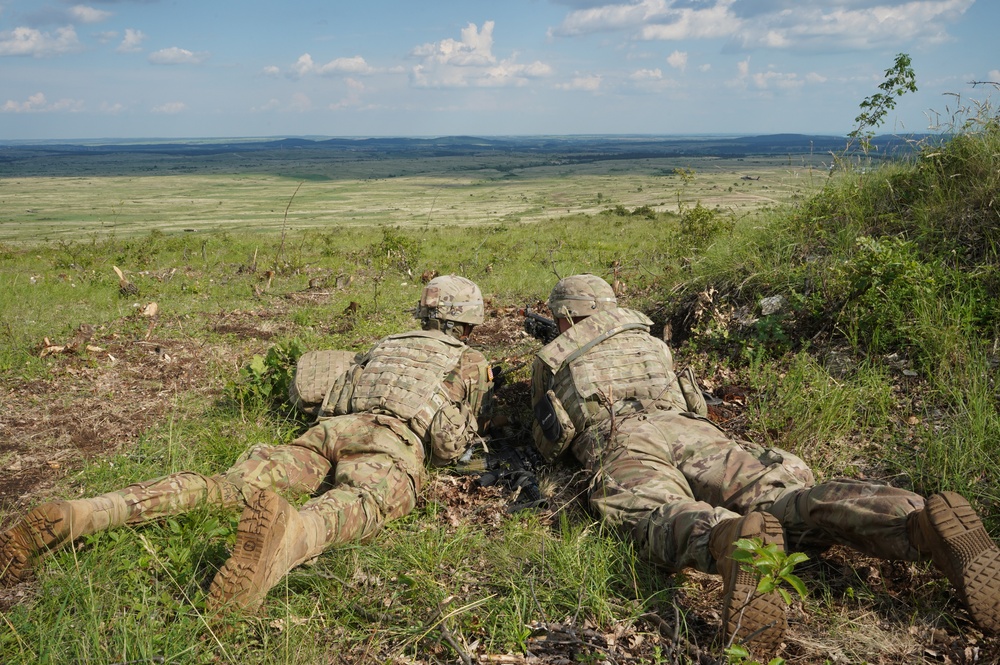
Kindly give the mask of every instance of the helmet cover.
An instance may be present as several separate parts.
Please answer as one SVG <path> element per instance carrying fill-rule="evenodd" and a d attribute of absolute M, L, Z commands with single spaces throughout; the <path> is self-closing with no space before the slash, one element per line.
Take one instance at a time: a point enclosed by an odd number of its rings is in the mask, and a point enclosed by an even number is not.
<path fill-rule="evenodd" d="M 589 316 L 601 311 L 613 310 L 617 308 L 617 300 L 613 289 L 604 279 L 592 274 L 580 274 L 561 279 L 553 288 L 548 299 L 548 305 L 555 318 L 568 318 Z"/>
<path fill-rule="evenodd" d="M 431 318 L 446 321 L 476 325 L 483 323 L 485 310 L 481 291 L 475 283 L 463 277 L 455 275 L 446 275 L 436 277 L 428 282 L 424 288 L 415 314 L 418 319 Z"/>

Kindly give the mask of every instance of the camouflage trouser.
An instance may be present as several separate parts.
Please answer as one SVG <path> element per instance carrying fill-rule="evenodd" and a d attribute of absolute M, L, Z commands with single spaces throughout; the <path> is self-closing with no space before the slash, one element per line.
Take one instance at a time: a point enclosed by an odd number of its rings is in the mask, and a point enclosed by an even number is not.
<path fill-rule="evenodd" d="M 574 454 L 593 474 L 589 497 L 590 505 L 605 521 L 632 534 L 640 550 L 654 562 L 675 571 L 689 566 L 705 572 L 715 572 L 715 564 L 708 550 L 709 530 L 722 520 L 757 510 L 771 511 L 783 522 L 788 549 L 823 549 L 837 542 L 883 558 L 918 559 L 906 535 L 906 515 L 923 507 L 923 498 L 910 492 L 873 483 L 842 480 L 815 485 L 812 473 L 803 461 L 790 453 L 730 439 L 706 419 L 674 411 L 658 411 L 618 420 L 612 433 L 607 423 L 578 436 L 573 445 Z"/>
<path fill-rule="evenodd" d="M 317 512 L 322 518 L 326 533 L 316 534 L 317 540 L 327 546 L 371 537 L 387 521 L 406 515 L 413 509 L 423 478 L 423 450 L 420 440 L 400 421 L 392 417 L 367 414 L 352 414 L 323 421 L 289 444 L 280 446 L 258 445 L 249 450 L 224 474 L 209 477 L 189 472 L 180 472 L 158 479 L 129 486 L 115 493 L 124 498 L 128 508 L 125 522 L 133 524 L 185 512 L 205 504 L 236 508 L 256 489 L 273 489 L 294 500 L 295 495 L 313 495 L 299 510 Z"/>

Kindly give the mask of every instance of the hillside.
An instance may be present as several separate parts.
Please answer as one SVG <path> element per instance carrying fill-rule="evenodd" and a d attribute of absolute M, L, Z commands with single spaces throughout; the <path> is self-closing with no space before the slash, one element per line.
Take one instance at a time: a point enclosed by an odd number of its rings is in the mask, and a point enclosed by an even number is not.
<path fill-rule="evenodd" d="M 90 496 L 181 469 L 217 474 L 254 443 L 287 441 L 306 426 L 288 407 L 281 389 L 296 356 L 307 348 L 365 349 L 385 334 L 410 329 L 423 271 L 459 272 L 475 280 L 487 295 L 489 315 L 474 337 L 491 360 L 516 370 L 498 400 L 510 423 L 495 438 L 528 442 L 528 360 L 540 345 L 523 332 L 519 307 L 540 305 L 558 276 L 589 271 L 621 282 L 621 303 L 647 312 L 716 401 L 711 416 L 728 433 L 797 453 L 823 478 L 860 477 L 927 493 L 951 488 L 971 498 L 995 539 L 1000 533 L 1000 428 L 996 379 L 999 335 L 1000 126 L 991 116 L 945 143 L 881 165 L 845 156 L 835 174 L 807 165 L 796 178 L 815 177 L 814 191 L 742 212 L 723 197 L 778 182 L 740 180 L 741 170 L 646 171 L 642 181 L 627 155 L 684 148 L 680 140 L 580 138 L 554 152 L 562 159 L 603 159 L 629 166 L 627 171 L 546 176 L 563 188 L 583 180 L 589 208 L 528 224 L 512 217 L 463 225 L 430 220 L 445 194 L 427 196 L 419 224 L 378 223 L 287 228 L 281 217 L 311 204 L 307 189 L 267 190 L 271 233 L 247 224 L 191 232 L 154 227 L 117 234 L 119 200 L 176 211 L 186 199 L 157 175 L 130 187 L 121 152 L 98 154 L 81 186 L 101 190 L 96 203 L 108 223 L 80 235 L 0 243 L 0 460 L 0 526 L 43 500 Z M 629 541 L 593 521 L 582 503 L 586 482 L 572 467 L 538 469 L 551 506 L 542 512 L 508 513 L 509 492 L 478 486 L 473 475 L 433 473 L 417 510 L 363 544 L 329 551 L 272 591 L 261 614 L 212 623 L 203 613 L 206 587 L 234 542 L 235 516 L 217 510 L 90 537 L 48 559 L 39 580 L 0 591 L 0 660 L 6 663 L 64 662 L 381 663 L 721 663 L 718 578 L 698 573 L 669 575 L 637 557 Z M 993 663 L 1000 643 L 975 628 L 948 586 L 929 564 L 879 561 L 838 546 L 796 568 L 810 592 L 790 607 L 791 630 L 780 655 L 790 663 Z M 50 216 L 69 196 L 81 155 L 60 156 L 58 147 L 22 146 L 7 170 L 34 162 Z M 807 138 L 711 139 L 722 150 L 788 150 Z M 483 149 L 478 138 L 403 142 L 416 154 Z M 267 150 L 321 152 L 323 141 L 310 139 Z M 474 191 L 446 181 L 456 209 Z M 528 187 L 490 163 L 492 182 Z M 561 139 L 538 137 L 545 162 Z M 226 180 L 203 199 L 218 202 L 235 180 Z M 387 181 L 373 179 L 367 197 L 386 196 Z M 115 265 L 139 291 L 122 290 Z M 644 209 L 642 196 L 671 204 Z M 6 170 L 4 184 L 28 179 Z M 762 298 L 780 305 L 764 314 Z M 337 192 L 322 189 L 324 206 Z"/>

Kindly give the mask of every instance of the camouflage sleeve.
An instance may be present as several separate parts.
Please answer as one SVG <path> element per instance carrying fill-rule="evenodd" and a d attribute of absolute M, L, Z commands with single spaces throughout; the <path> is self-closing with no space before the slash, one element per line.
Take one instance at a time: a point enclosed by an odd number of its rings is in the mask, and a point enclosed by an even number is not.
<path fill-rule="evenodd" d="M 454 403 L 466 403 L 472 413 L 476 415 L 479 420 L 490 417 L 492 408 L 492 386 L 490 365 L 484 355 L 478 350 L 468 348 L 463 352 L 458 365 L 444 380 L 444 389 Z"/>
<path fill-rule="evenodd" d="M 458 364 L 444 379 L 443 388 L 450 401 L 435 414 L 428 431 L 429 461 L 432 466 L 445 466 L 451 464 L 463 454 L 477 433 L 481 431 L 486 418 L 490 417 L 487 413 L 492 407 L 492 384 L 490 380 L 490 368 L 483 354 L 473 349 L 465 349 Z"/>

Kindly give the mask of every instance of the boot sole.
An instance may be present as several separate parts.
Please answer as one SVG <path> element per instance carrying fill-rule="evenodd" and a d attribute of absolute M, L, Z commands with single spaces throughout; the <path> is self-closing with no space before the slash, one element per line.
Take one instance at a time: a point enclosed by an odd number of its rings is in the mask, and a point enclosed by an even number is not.
<path fill-rule="evenodd" d="M 70 540 L 68 525 L 64 524 L 68 513 L 68 508 L 64 508 L 66 502 L 56 502 L 37 507 L 31 511 L 14 527 L 0 535 L 0 585 L 9 586 L 34 579 L 36 569 L 44 555 L 63 546 Z"/>
<path fill-rule="evenodd" d="M 727 645 L 731 636 L 736 635 L 735 642 L 747 644 L 755 654 L 773 653 L 784 640 L 787 627 L 786 607 L 779 593 L 758 594 L 756 590 L 758 580 L 754 573 L 743 570 L 735 564 L 730 572 L 730 579 L 724 580 L 726 593 L 723 603 L 723 620 Z M 757 530 L 741 525 L 740 538 L 759 538 L 766 544 L 775 544 L 784 549 L 783 529 L 777 518 L 767 513 L 755 513 L 763 518 L 763 529 Z"/>
<path fill-rule="evenodd" d="M 934 561 L 958 591 L 974 620 L 982 629 L 1000 633 L 1000 551 L 990 538 L 977 514 L 967 501 L 958 493 L 946 492 L 931 497 L 927 500 L 926 507 L 929 522 L 942 541 L 943 551 L 936 548 L 932 553 Z"/>
<path fill-rule="evenodd" d="M 239 522 L 237 539 L 232 554 L 217 574 L 210 586 L 207 607 L 211 611 L 216 611 L 225 607 L 253 611 L 259 608 L 270 587 L 266 582 L 270 574 L 269 565 L 274 544 L 281 541 L 285 530 L 285 522 L 280 512 L 281 499 L 271 492 L 263 491 L 256 495 L 242 513 Z"/>

